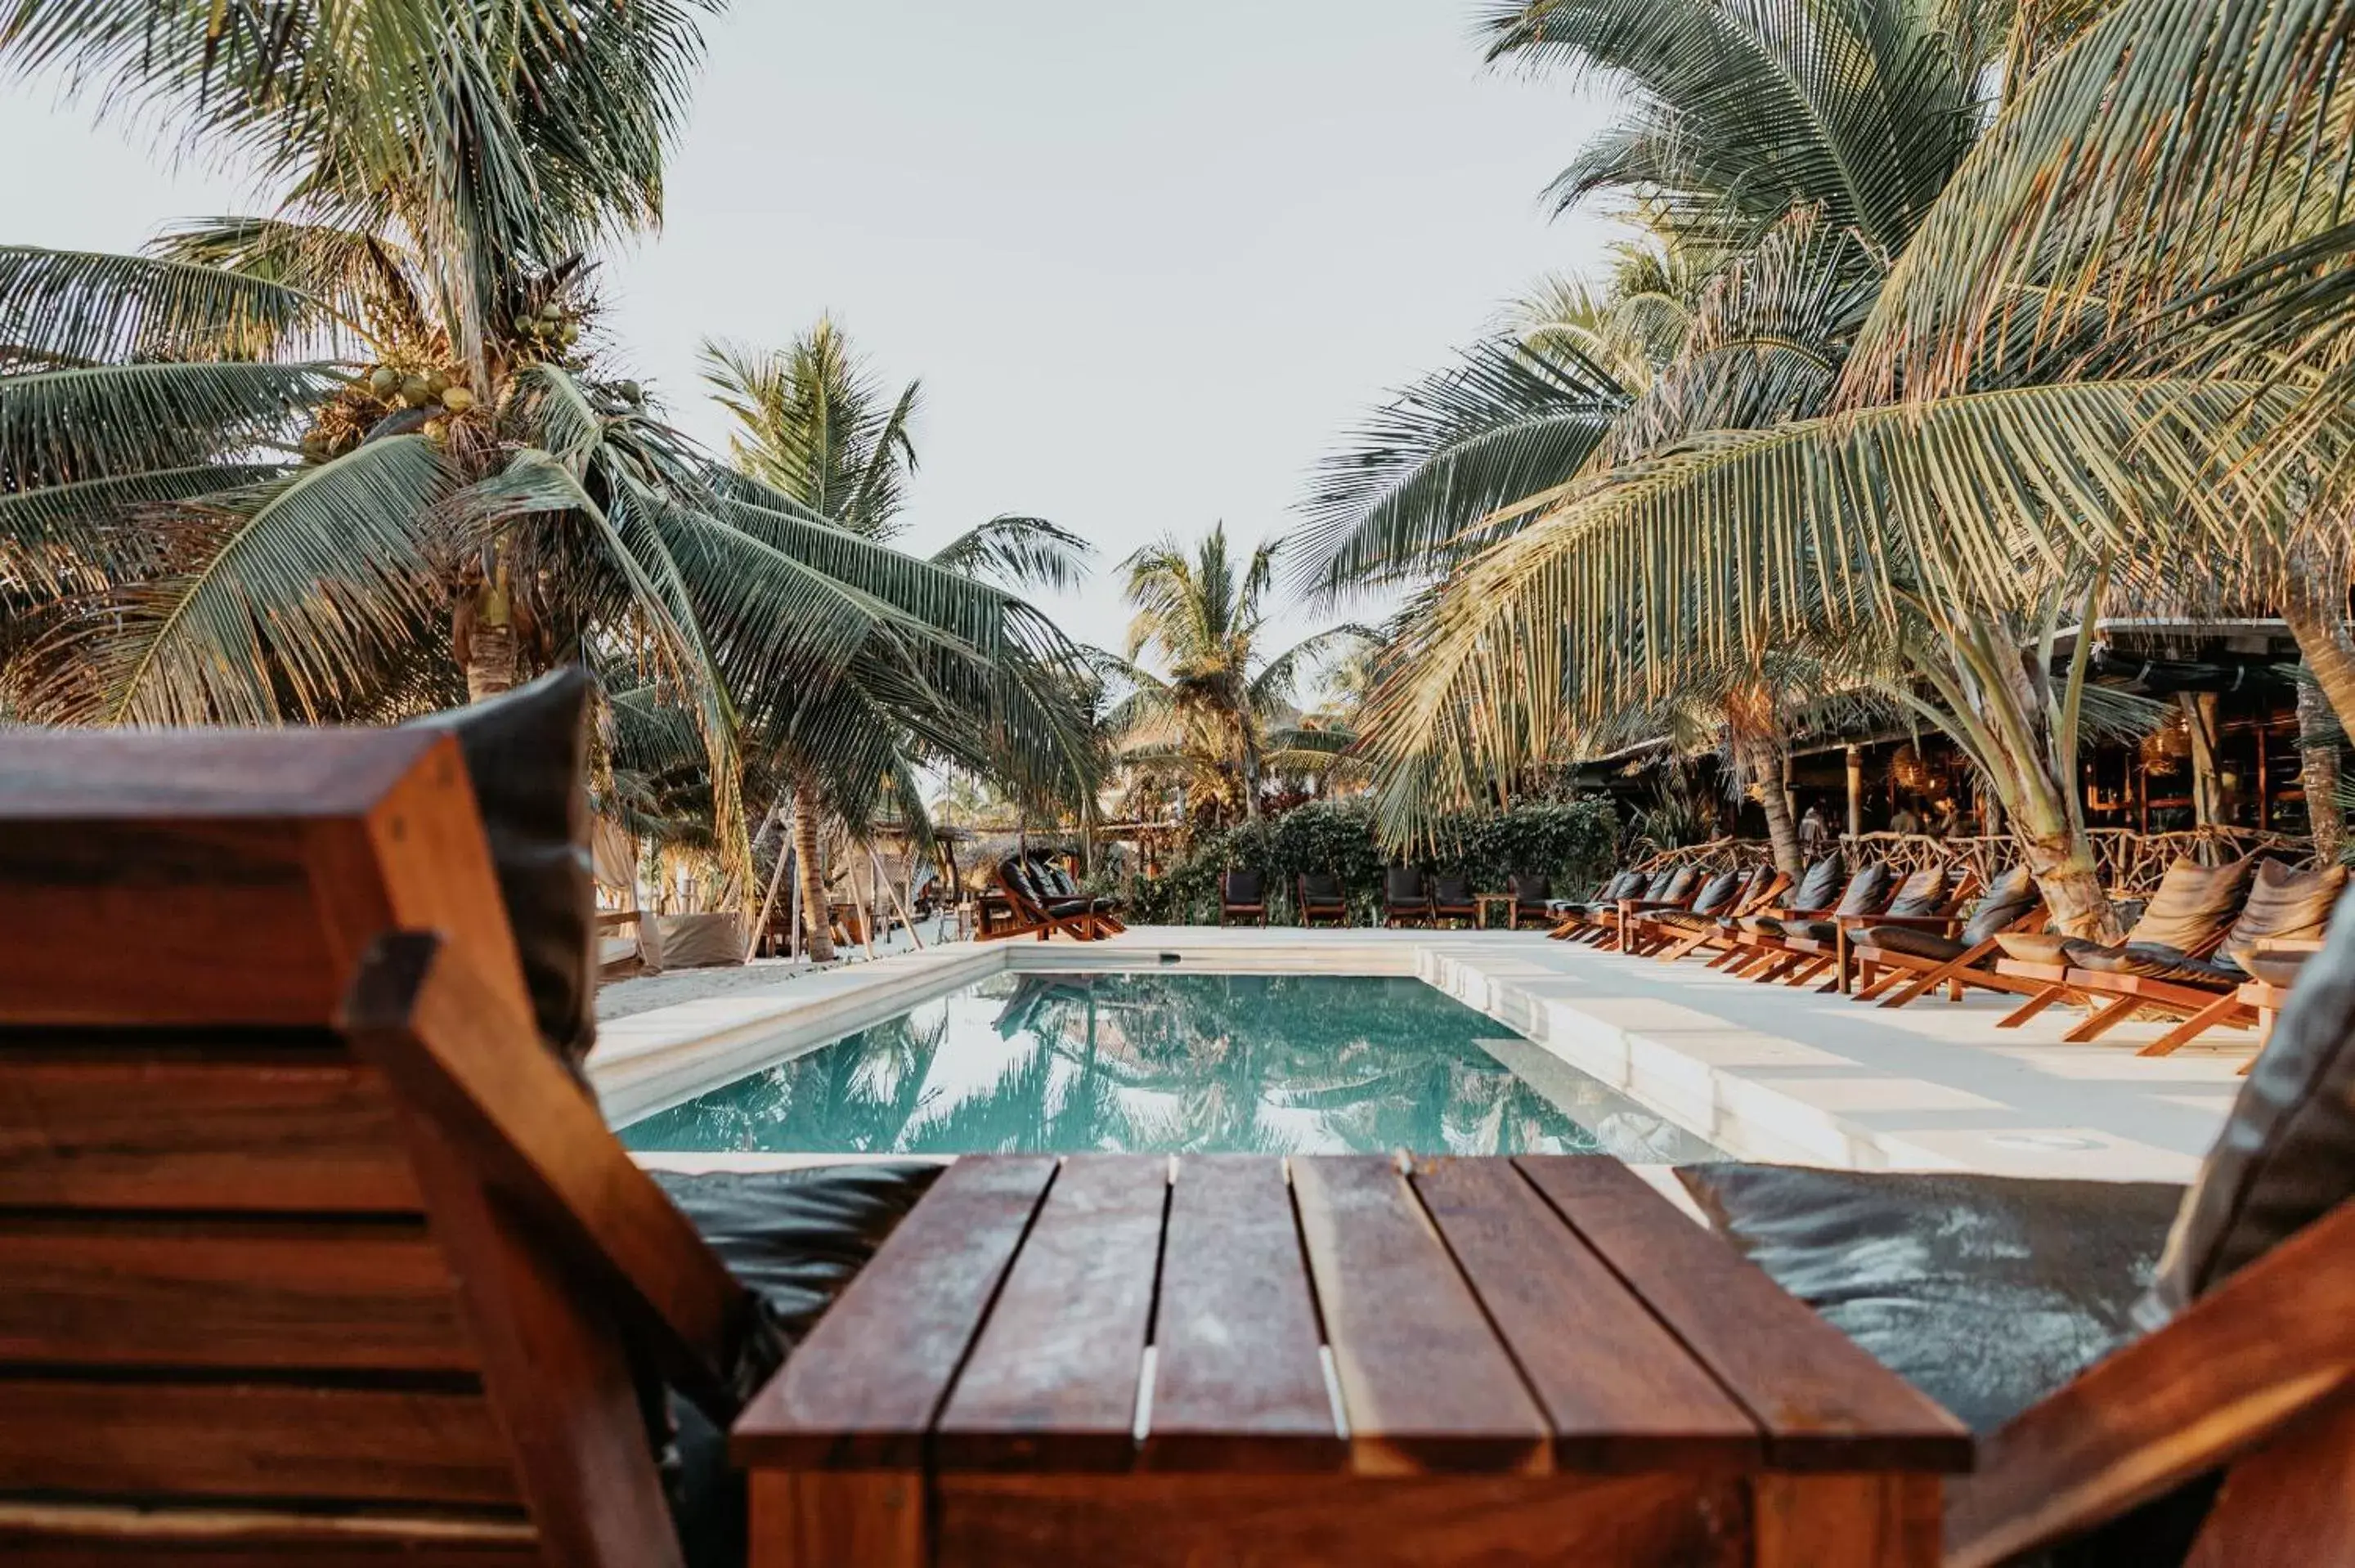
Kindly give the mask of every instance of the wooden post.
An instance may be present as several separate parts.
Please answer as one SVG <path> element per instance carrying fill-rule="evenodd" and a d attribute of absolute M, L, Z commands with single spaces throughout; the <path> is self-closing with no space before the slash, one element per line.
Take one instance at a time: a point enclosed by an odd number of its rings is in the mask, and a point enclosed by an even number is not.
<path fill-rule="evenodd" d="M 791 844 L 781 842 L 776 864 L 752 930 L 749 935 L 744 961 L 749 963 L 757 952 L 759 944 L 765 932 L 779 890 L 780 885 L 792 856 Z M 783 805 L 783 800 L 773 806 L 771 821 L 774 821 Z"/>
<path fill-rule="evenodd" d="M 924 948 L 912 911 L 897 888 L 890 884 L 879 856 L 870 842 L 869 847 L 870 861 L 874 866 L 879 885 L 890 899 L 895 909 L 910 932 L 912 943 L 920 950 Z"/>
<path fill-rule="evenodd" d="M 1846 747 L 1847 835 L 1852 841 L 1860 838 L 1862 831 L 1862 807 L 1863 794 L 1861 749 L 1857 746 L 1851 745 Z"/>

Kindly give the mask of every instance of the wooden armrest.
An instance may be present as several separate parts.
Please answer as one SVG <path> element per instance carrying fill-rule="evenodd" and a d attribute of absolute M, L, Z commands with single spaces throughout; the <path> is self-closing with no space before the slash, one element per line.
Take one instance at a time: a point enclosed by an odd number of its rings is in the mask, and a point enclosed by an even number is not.
<path fill-rule="evenodd" d="M 2355 1294 L 2355 1202 L 2349 1202 L 2296 1234 L 2162 1329 L 2116 1351 L 1982 1443 L 1977 1473 L 1949 1485 L 1945 1568 L 1985 1568 L 2083 1531 L 2223 1464 L 2355 1381 L 2355 1317 L 2344 1306 Z"/>
<path fill-rule="evenodd" d="M 756 1305 L 677 1208 L 614 1139 L 593 1099 L 538 1039 L 533 1022 L 434 932 L 393 932 L 377 938 L 362 959 L 337 1022 L 357 1053 L 386 1075 L 407 1112 L 427 1118 L 495 1197 L 514 1208 L 533 1236 L 549 1244 L 597 1298 L 649 1343 L 682 1390 L 716 1409 L 730 1409 L 751 1392 L 743 1380 L 769 1370 L 735 1365 Z"/>
<path fill-rule="evenodd" d="M 616 928 L 622 926 L 639 922 L 644 916 L 644 912 L 637 910 L 623 910 L 620 911 L 600 911 L 596 917 L 597 929 L 605 930 Z"/>

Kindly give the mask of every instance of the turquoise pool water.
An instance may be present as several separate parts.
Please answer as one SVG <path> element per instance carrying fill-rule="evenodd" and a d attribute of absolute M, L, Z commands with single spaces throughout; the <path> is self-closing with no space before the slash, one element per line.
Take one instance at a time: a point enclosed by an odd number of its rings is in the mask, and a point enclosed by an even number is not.
<path fill-rule="evenodd" d="M 1317 1153 L 1409 1149 L 1420 1153 L 1491 1154 L 1607 1151 L 1634 1161 L 1689 1160 L 1718 1153 L 1699 1138 L 1563 1064 L 1494 1021 L 1412 978 L 1214 974 L 1162 972 L 1003 974 L 921 1004 L 901 1015 L 643 1118 L 621 1129 L 623 1142 L 638 1150 L 912 1153 L 1097 1150 Z"/>

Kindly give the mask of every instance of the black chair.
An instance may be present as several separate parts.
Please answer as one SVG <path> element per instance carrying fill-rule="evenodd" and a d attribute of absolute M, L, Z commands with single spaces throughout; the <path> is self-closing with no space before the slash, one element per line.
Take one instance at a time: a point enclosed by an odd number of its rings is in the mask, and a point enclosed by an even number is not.
<path fill-rule="evenodd" d="M 1434 921 L 1457 920 L 1468 926 L 1476 923 L 1477 904 L 1469 877 L 1459 874 L 1441 874 L 1433 877 L 1430 900 L 1431 916 Z"/>
<path fill-rule="evenodd" d="M 1383 911 L 1385 926 L 1395 927 L 1404 924 L 1430 924 L 1433 917 L 1430 895 L 1425 876 L 1420 866 L 1400 865 L 1388 868 L 1385 874 Z"/>
<path fill-rule="evenodd" d="M 1220 922 L 1222 926 L 1240 920 L 1263 925 L 1266 925 L 1266 903 L 1263 874 L 1255 870 L 1231 870 L 1220 874 Z"/>
<path fill-rule="evenodd" d="M 1298 910 L 1302 926 L 1312 927 L 1322 923 L 1344 927 L 1349 922 L 1347 900 L 1337 875 L 1329 872 L 1311 872 L 1300 874 L 1296 880 Z"/>
<path fill-rule="evenodd" d="M 1548 906 L 1550 900 L 1550 878 L 1541 874 L 1516 872 L 1507 877 L 1507 891 L 1510 900 L 1508 908 L 1508 928 L 1517 930 L 1524 916 L 1540 924 L 1550 923 Z"/>

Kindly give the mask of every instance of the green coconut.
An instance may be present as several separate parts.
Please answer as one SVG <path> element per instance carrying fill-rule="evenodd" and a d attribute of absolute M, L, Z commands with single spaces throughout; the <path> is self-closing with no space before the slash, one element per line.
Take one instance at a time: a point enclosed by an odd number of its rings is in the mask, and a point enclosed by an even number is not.
<path fill-rule="evenodd" d="M 623 398 L 633 404 L 643 403 L 644 394 L 641 385 L 634 380 L 624 380 L 618 384 L 617 390 Z"/>
<path fill-rule="evenodd" d="M 536 331 L 538 323 L 535 316 L 527 314 L 518 314 L 514 320 L 515 330 L 519 334 L 527 334 Z"/>
<path fill-rule="evenodd" d="M 452 385 L 452 378 L 445 373 L 440 370 L 435 370 L 429 373 L 426 377 L 429 393 L 439 396 Z"/>
<path fill-rule="evenodd" d="M 453 415 L 463 413 L 474 407 L 474 397 L 471 390 L 463 386 L 452 386 L 442 393 L 442 407 Z"/>
<path fill-rule="evenodd" d="M 423 376 L 412 375 L 402 380 L 400 390 L 403 399 L 413 405 L 421 405 L 429 399 L 432 395 L 428 381 Z"/>
<path fill-rule="evenodd" d="M 552 300 L 543 305 L 539 313 L 546 321 L 554 322 L 562 320 L 565 313 L 563 307 L 559 302 Z"/>
<path fill-rule="evenodd" d="M 379 396 L 389 395 L 400 386 L 401 378 L 399 372 L 389 366 L 379 366 L 368 376 L 368 386 Z"/>
<path fill-rule="evenodd" d="M 578 323 L 567 322 L 558 334 L 559 342 L 566 346 L 575 344 L 581 336 L 581 329 Z"/>

